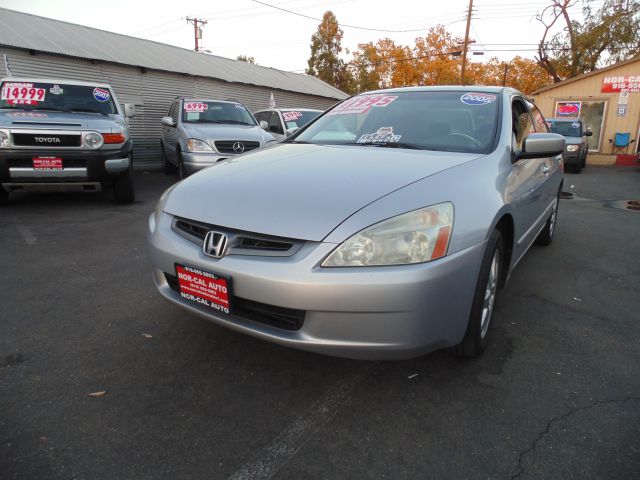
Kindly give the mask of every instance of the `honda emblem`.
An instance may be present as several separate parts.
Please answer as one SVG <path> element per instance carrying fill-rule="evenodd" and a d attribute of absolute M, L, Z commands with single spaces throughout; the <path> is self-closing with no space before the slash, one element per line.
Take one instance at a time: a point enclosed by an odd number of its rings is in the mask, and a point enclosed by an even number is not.
<path fill-rule="evenodd" d="M 218 232 L 213 231 L 209 231 L 206 235 L 204 240 L 203 247 L 203 253 L 208 256 L 216 258 L 221 258 L 226 252 L 228 242 L 228 238 L 225 234 Z"/>

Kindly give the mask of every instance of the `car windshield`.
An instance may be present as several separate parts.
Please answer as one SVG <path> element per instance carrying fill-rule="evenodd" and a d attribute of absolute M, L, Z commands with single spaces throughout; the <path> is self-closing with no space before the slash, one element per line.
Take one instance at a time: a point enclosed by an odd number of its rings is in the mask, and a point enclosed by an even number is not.
<path fill-rule="evenodd" d="M 560 134 L 566 137 L 582 137 L 582 132 L 581 123 L 573 121 L 559 121 L 549 120 L 550 132 Z"/>
<path fill-rule="evenodd" d="M 78 85 L 61 83 L 33 82 L 20 82 L 4 81 L 0 88 L 0 109 L 12 109 L 28 111 L 41 110 L 47 110 L 71 112 L 84 112 L 101 114 L 105 115 L 118 113 L 110 89 L 87 85 Z"/>
<path fill-rule="evenodd" d="M 282 115 L 286 125 L 287 130 L 300 128 L 308 123 L 312 120 L 319 116 L 323 112 L 319 111 L 308 111 L 291 110 L 287 111 L 282 111 Z"/>
<path fill-rule="evenodd" d="M 186 123 L 208 123 L 231 124 L 256 126 L 255 120 L 249 111 L 243 105 L 236 103 L 208 101 L 189 100 L 183 102 L 183 114 L 182 121 Z"/>
<path fill-rule="evenodd" d="M 291 141 L 320 144 L 366 146 L 367 145 L 443 151 L 486 153 L 491 150 L 496 132 L 498 113 L 498 95 L 486 93 L 455 91 L 414 91 L 365 94 L 350 98 L 335 107 L 298 135 Z"/>

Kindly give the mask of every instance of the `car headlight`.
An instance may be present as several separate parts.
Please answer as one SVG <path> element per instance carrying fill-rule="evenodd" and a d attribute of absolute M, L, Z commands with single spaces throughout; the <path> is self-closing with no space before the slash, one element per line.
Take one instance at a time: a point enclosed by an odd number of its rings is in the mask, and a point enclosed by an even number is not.
<path fill-rule="evenodd" d="M 186 144 L 187 150 L 194 152 L 203 151 L 213 151 L 210 145 L 203 141 L 197 139 L 189 138 Z"/>
<path fill-rule="evenodd" d="M 566 147 L 568 152 L 574 152 L 578 150 L 579 149 L 579 145 L 567 145 L 567 147 Z"/>
<path fill-rule="evenodd" d="M 6 131 L 0 130 L 0 147 L 7 147 L 9 144 L 9 135 Z"/>
<path fill-rule="evenodd" d="M 323 267 L 368 266 L 397 265 L 423 263 L 442 257 L 447 253 L 453 225 L 454 210 L 452 202 L 443 203 L 402 214 L 369 227 L 352 236 L 335 249 L 322 263 Z"/>
<path fill-rule="evenodd" d="M 152 215 L 149 220 L 150 224 L 150 230 L 153 232 L 158 224 L 161 216 L 163 212 L 170 193 L 177 185 L 177 183 L 167 189 L 160 197 L 157 203 L 154 211 Z"/>
<path fill-rule="evenodd" d="M 89 148 L 94 149 L 98 149 L 103 145 L 104 141 L 102 135 L 96 132 L 87 132 L 84 137 L 85 145 Z"/>

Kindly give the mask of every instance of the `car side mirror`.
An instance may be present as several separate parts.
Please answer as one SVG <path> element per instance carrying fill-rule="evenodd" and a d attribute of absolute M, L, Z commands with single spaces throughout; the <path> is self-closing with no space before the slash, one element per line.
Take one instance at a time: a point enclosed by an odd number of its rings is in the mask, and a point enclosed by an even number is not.
<path fill-rule="evenodd" d="M 124 109 L 125 117 L 130 118 L 134 117 L 135 115 L 135 105 L 132 103 L 125 103 L 124 105 Z"/>
<path fill-rule="evenodd" d="M 522 150 L 516 152 L 514 162 L 523 159 L 551 157 L 559 155 L 563 153 L 565 146 L 565 137 L 561 135 L 552 133 L 532 133 L 523 140 Z"/>
<path fill-rule="evenodd" d="M 593 135 L 593 132 L 590 130 L 586 130 L 585 132 L 585 136 L 589 137 Z"/>
<path fill-rule="evenodd" d="M 173 118 L 169 116 L 164 116 L 166 117 L 162 117 L 161 122 L 163 125 L 172 127 L 175 126 Z"/>
<path fill-rule="evenodd" d="M 260 126 L 263 130 L 268 131 L 268 122 L 264 121 L 266 120 L 261 120 L 259 123 Z"/>

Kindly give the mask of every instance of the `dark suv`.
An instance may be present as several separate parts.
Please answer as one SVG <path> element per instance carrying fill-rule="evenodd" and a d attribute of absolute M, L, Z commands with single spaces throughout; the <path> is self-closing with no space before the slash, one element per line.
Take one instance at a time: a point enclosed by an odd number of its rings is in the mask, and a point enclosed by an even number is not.
<path fill-rule="evenodd" d="M 591 130 L 585 129 L 582 119 L 558 118 L 547 119 L 551 132 L 563 135 L 566 139 L 565 148 L 563 154 L 563 159 L 566 172 L 580 173 L 582 168 L 586 168 L 586 160 L 589 148 L 586 137 L 593 135 Z"/>

